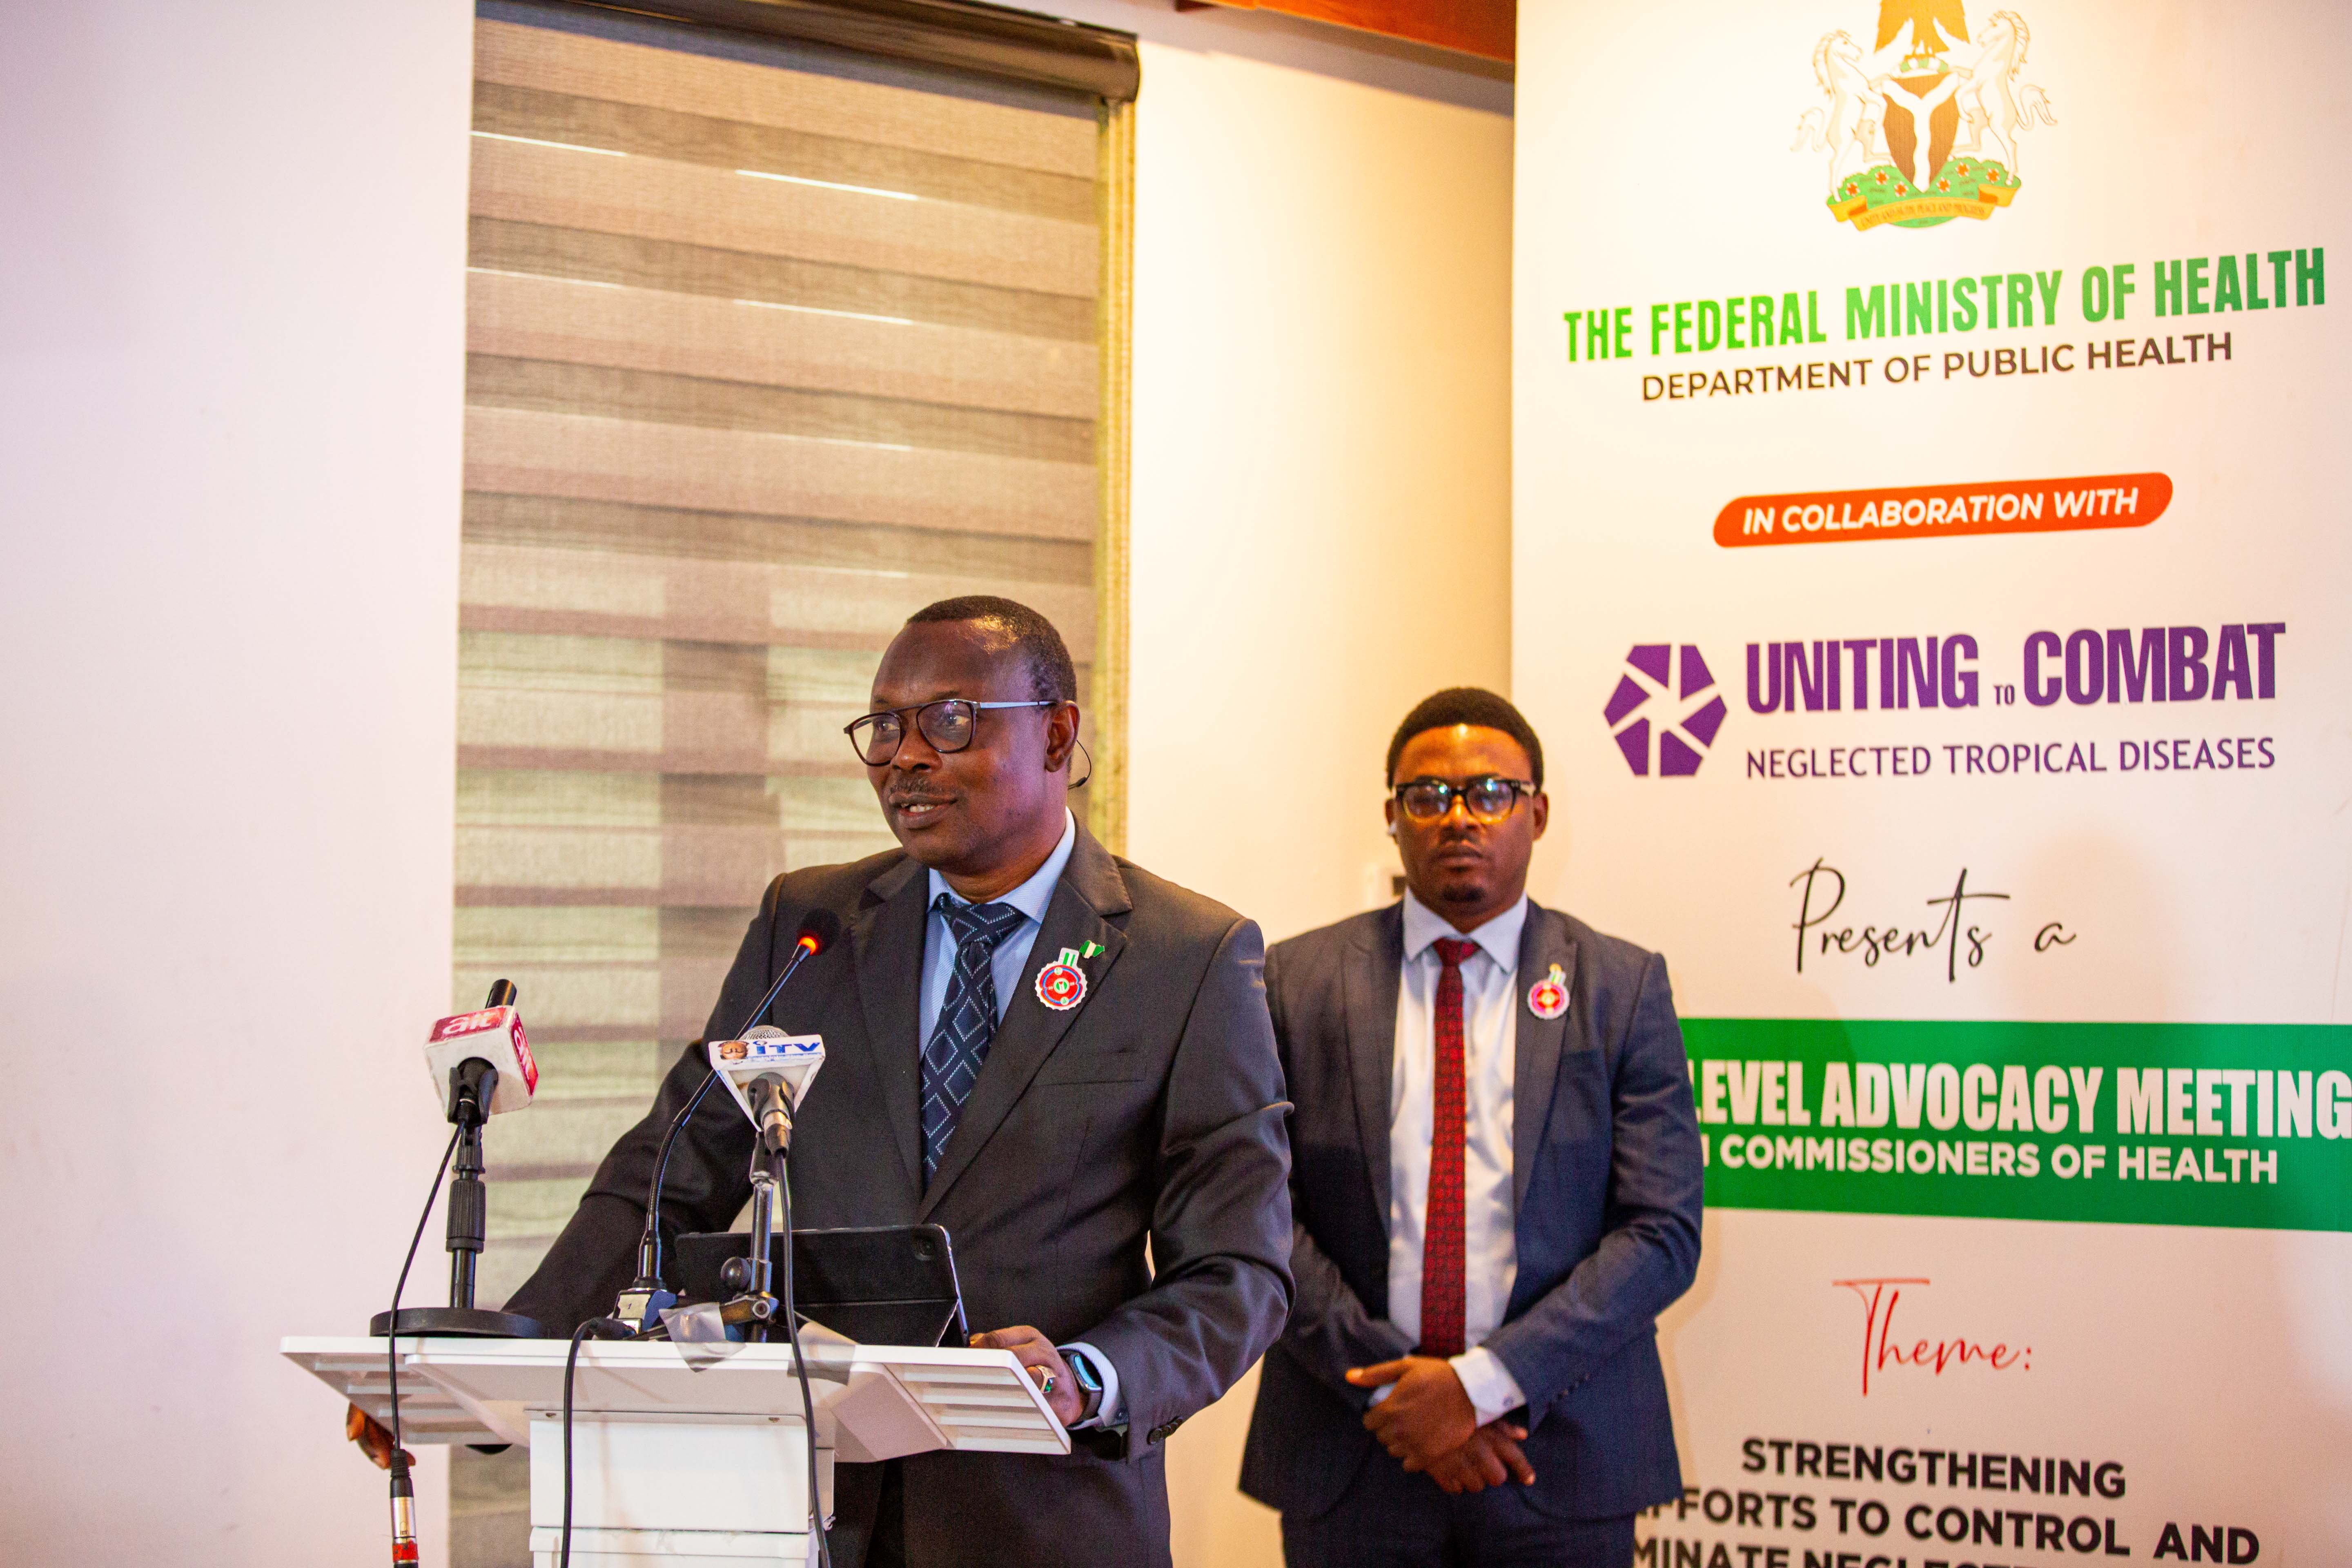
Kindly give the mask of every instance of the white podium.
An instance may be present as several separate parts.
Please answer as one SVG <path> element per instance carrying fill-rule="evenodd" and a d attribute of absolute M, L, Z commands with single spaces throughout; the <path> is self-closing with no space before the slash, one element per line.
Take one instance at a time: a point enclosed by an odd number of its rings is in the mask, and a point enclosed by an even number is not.
<path fill-rule="evenodd" d="M 581 1346 L 573 1395 L 573 1568 L 738 1568 L 818 1560 L 807 1525 L 807 1449 L 800 1387 L 788 1344 L 718 1344 L 588 1341 Z M 932 1450 L 1067 1454 L 1069 1437 L 1011 1352 L 857 1346 L 803 1329 L 803 1342 L 815 1413 L 821 1511 L 830 1516 L 833 1461 L 867 1462 Z M 566 1342 L 423 1338 L 400 1341 L 401 1399 L 404 1443 L 527 1443 L 531 1454 L 531 1545 L 537 1568 L 554 1568 L 561 1536 L 563 1474 L 562 1413 Z M 285 1339 L 281 1352 L 387 1426 L 390 1413 L 385 1342 L 366 1336 Z"/>

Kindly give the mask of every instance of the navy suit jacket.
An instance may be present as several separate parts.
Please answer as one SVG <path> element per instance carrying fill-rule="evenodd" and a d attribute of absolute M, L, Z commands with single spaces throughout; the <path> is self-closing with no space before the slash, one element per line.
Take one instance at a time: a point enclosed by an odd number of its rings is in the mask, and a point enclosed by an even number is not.
<path fill-rule="evenodd" d="M 1614 1517 L 1679 1497 L 1682 1486 L 1654 1320 L 1691 1285 L 1700 1248 L 1703 1161 L 1685 1052 L 1663 959 L 1531 902 L 1520 942 L 1512 1130 L 1517 1274 L 1503 1325 L 1486 1341 L 1525 1394 L 1533 1502 L 1570 1520 Z M 1265 972 L 1271 1012 L 1291 1099 L 1294 1306 L 1283 1337 L 1266 1356 L 1244 1455 L 1242 1489 L 1283 1512 L 1313 1518 L 1334 1508 L 1366 1461 L 1395 1465 L 1360 1425 L 1370 1394 L 1345 1383 L 1345 1370 L 1394 1358 L 1413 1349 L 1387 1317 L 1390 1098 L 1402 951 L 1401 903 L 1296 937 L 1269 950 Z M 1570 979 L 1570 1009 L 1549 1021 L 1528 1009 L 1527 990 L 1556 963 Z"/>

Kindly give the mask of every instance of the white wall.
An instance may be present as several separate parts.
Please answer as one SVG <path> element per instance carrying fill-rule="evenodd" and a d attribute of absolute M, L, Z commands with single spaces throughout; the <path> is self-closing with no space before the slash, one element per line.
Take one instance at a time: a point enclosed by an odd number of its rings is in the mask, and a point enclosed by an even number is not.
<path fill-rule="evenodd" d="M 1382 902 L 1398 862 L 1381 820 L 1385 746 L 1406 710 L 1433 689 L 1467 682 L 1508 690 L 1510 637 L 1508 374 L 1512 132 L 1507 85 L 1344 46 L 1344 35 L 1230 13 L 1176 16 L 1105 4 L 1087 16 L 1144 37 L 1138 128 L 1129 856 L 1255 916 L 1276 940 Z M 1191 1568 L 1243 1568 L 1280 1563 L 1276 1517 L 1234 1489 L 1255 1374 L 1171 1440 L 1170 1476 L 1177 1563 Z"/>
<path fill-rule="evenodd" d="M 1509 645 L 1507 331 L 1510 125 L 1507 118 L 1233 57 L 1147 46 L 1138 124 L 1131 854 L 1217 895 L 1285 936 L 1364 907 L 1368 868 L 1397 869 L 1380 809 L 1386 742 L 1412 702 L 1448 683 L 1507 684 Z"/>
<path fill-rule="evenodd" d="M 339 1442 L 339 1408 L 273 1352 L 289 1327 L 359 1328 L 390 1288 L 386 1260 L 414 1218 L 440 1127 L 414 1062 L 415 1030 L 447 996 L 469 11 L 459 0 L 362 5 L 82 3 L 0 10 L 0 1192 L 16 1229 L 11 1282 L 28 1305 L 0 1356 L 9 1418 L 0 1429 L 0 1561 L 288 1563 L 366 1560 L 383 1552 L 383 1481 Z M 1078 0 L 1059 8 L 1146 37 L 1139 158 L 1131 854 L 1258 917 L 1275 938 L 1352 912 L 1392 861 L 1379 819 L 1381 755 L 1397 717 L 1434 686 L 1508 679 L 1508 86 L 1277 18 Z M 1171 1470 L 1180 1563 L 1275 1563 L 1273 1517 L 1234 1491 L 1249 1384 L 1175 1438 Z M 427 1558 L 439 1556 L 439 1462 L 426 1460 Z M 241 1207 L 279 1226 L 264 1268 Z M 417 1299 L 438 1296 L 442 1262 L 428 1236 Z M 99 1051 L 130 1089 L 89 1091 Z"/>
<path fill-rule="evenodd" d="M 289 1328 L 365 1332 L 429 1180 L 441 1127 L 415 1059 L 417 1029 L 448 997 L 464 236 L 470 34 L 464 0 L 348 5 L 82 0 L 0 7 L 0 1198 L 7 1212 L 12 1331 L 0 1340 L 0 1562 L 305 1564 L 383 1561 L 384 1483 L 340 1441 L 341 1406 L 274 1352 Z M 436 1528 L 443 1489 L 436 1458 L 418 1489 Z M 421 1300 L 445 1286 L 437 1251 L 420 1264 Z"/>

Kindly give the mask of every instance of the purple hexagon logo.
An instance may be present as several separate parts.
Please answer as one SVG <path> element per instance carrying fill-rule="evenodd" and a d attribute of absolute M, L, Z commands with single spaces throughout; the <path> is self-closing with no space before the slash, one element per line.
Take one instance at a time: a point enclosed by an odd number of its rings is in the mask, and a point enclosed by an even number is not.
<path fill-rule="evenodd" d="M 1661 644 L 1636 645 L 1628 652 L 1627 666 L 1604 710 L 1604 718 L 1632 772 L 1638 776 L 1685 777 L 1696 774 L 1728 712 L 1708 668 L 1696 646 Z"/>

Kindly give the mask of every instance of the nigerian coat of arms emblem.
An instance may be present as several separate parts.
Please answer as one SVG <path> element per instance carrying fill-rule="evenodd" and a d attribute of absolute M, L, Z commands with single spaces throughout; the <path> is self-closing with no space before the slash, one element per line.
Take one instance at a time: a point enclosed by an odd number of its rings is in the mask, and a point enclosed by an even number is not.
<path fill-rule="evenodd" d="M 2008 206 L 2021 191 L 2020 138 L 2038 123 L 2057 124 L 2045 91 L 2021 79 L 2031 34 L 2018 11 L 1997 9 L 1971 38 L 1960 0 L 1881 0 L 1872 50 L 1841 29 L 1822 37 L 1812 54 L 1812 69 L 1823 100 L 1804 112 L 1792 150 L 1826 154 L 1830 215 L 1860 231 L 1889 224 L 1916 228 L 1934 226 L 1962 216 L 1981 220 Z"/>

